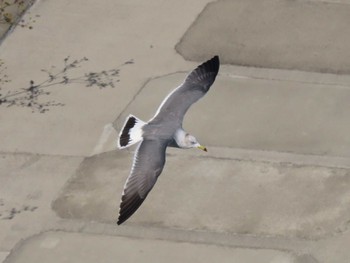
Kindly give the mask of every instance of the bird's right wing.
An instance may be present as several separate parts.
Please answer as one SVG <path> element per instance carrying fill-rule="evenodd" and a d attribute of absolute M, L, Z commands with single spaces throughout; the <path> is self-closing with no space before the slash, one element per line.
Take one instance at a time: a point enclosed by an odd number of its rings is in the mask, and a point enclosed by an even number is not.
<path fill-rule="evenodd" d="M 165 163 L 165 153 L 167 145 L 167 141 L 155 140 L 143 140 L 139 145 L 135 153 L 132 168 L 129 176 L 125 184 L 121 199 L 118 222 L 116 223 L 119 225 L 128 219 L 140 206 L 153 187 L 162 171 Z"/>

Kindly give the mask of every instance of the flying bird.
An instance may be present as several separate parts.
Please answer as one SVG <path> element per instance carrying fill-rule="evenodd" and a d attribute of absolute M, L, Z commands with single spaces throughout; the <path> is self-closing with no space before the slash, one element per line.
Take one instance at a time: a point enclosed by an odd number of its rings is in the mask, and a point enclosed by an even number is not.
<path fill-rule="evenodd" d="M 153 118 L 145 122 L 132 115 L 128 116 L 119 134 L 118 144 L 118 148 L 122 149 L 138 143 L 135 153 L 131 171 L 126 181 L 122 195 L 121 200 L 117 224 L 119 225 L 126 221 L 141 205 L 155 184 L 164 167 L 167 147 L 175 147 L 185 149 L 196 148 L 207 151 L 206 147 L 202 146 L 193 135 L 186 132 L 182 127 L 183 118 L 190 106 L 204 96 L 208 91 L 215 79 L 219 70 L 219 56 L 214 56 L 213 58 L 200 65 L 190 73 L 182 84 L 171 92 L 162 102 Z"/>

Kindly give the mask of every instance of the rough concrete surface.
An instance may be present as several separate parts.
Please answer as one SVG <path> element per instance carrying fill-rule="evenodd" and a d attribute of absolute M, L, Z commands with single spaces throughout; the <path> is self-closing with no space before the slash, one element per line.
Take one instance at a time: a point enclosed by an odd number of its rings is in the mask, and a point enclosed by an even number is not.
<path fill-rule="evenodd" d="M 323 1 L 314 0 L 300 1 L 211 1 L 207 0 L 185 1 L 126 1 L 38 0 L 30 9 L 30 16 L 40 15 L 32 30 L 17 27 L 0 45 L 0 57 L 6 66 L 0 69 L 0 262 L 14 263 L 23 262 L 200 262 L 207 261 L 261 263 L 348 263 L 350 256 L 350 205 L 350 137 L 349 114 L 350 80 L 348 61 L 348 11 L 350 2 L 345 0 Z M 116 149 L 117 134 L 126 116 L 131 113 L 145 120 L 151 118 L 166 94 L 181 83 L 189 70 L 215 54 L 220 54 L 222 63 L 217 80 L 208 94 L 191 108 L 185 118 L 184 127 L 209 149 L 208 153 L 192 150 L 169 149 L 165 168 L 156 185 L 139 210 L 124 225 L 116 226 L 120 196 L 131 166 L 134 148 L 121 151 Z M 2 100 L 8 93 L 15 100 L 13 104 Z M 4 73 L 12 81 L 3 83 Z M 102 78 L 107 85 L 97 85 Z"/>
<path fill-rule="evenodd" d="M 32 238 L 29 242 L 24 242 L 22 246 L 22 254 L 9 257 L 9 261 L 20 262 L 42 262 L 46 261 L 53 262 L 100 262 L 102 257 L 104 263 L 120 261 L 125 262 L 205 262 L 212 262 L 217 260 L 221 262 L 233 262 L 232 259 L 239 259 L 235 262 L 249 263 L 258 258 L 261 263 L 279 262 L 292 263 L 296 257 L 285 252 L 265 249 L 257 250 L 253 249 L 235 248 L 221 247 L 213 245 L 197 244 L 174 242 L 162 240 L 138 240 L 122 237 L 99 236 L 86 234 L 82 235 L 71 233 L 55 233 L 49 232 Z M 64 255 L 66 251 L 74 249 L 73 257 Z M 75 250 L 75 243 L 80 243 L 79 249 Z"/>
<path fill-rule="evenodd" d="M 8 256 L 9 252 L 0 252 L 0 260 L 1 262 L 4 261 L 7 256 Z"/>
<path fill-rule="evenodd" d="M 20 240 L 41 231 L 46 228 L 51 229 L 57 219 L 51 208 L 51 203 L 58 195 L 66 180 L 72 176 L 77 168 L 82 159 L 77 157 L 51 156 L 18 153 L 16 154 L 10 154 L 0 153 L 0 250 L 9 250 Z"/>
<path fill-rule="evenodd" d="M 152 225 L 175 228 L 255 235 L 281 235 L 287 237 L 298 237 L 308 239 L 317 239 L 347 230 L 350 216 L 350 212 L 347 208 L 350 204 L 350 191 L 347 187 L 350 183 L 349 170 L 322 167 L 285 164 L 275 164 L 229 159 L 213 159 L 208 156 L 189 155 L 183 156 L 175 149 L 167 159 L 167 164 L 154 189 L 140 209 L 128 222 L 133 224 Z M 117 217 L 119 195 L 130 168 L 131 152 L 114 151 L 89 158 L 82 163 L 75 177 L 71 180 L 53 206 L 60 216 L 66 218 L 90 220 L 114 224 Z M 337 204 L 343 204 L 340 208 Z"/>
<path fill-rule="evenodd" d="M 347 121 L 350 111 L 348 104 L 350 97 L 350 88 L 342 86 L 306 83 L 289 80 L 272 80 L 224 75 L 219 76 L 208 94 L 192 108 L 185 118 L 184 128 L 197 136 L 200 141 L 207 146 L 215 146 L 309 154 L 339 156 L 350 157 L 350 138 L 346 135 L 350 134 L 350 125 Z M 187 74 L 179 73 L 153 79 L 146 84 L 124 111 L 115 124 L 117 131 L 121 128 L 128 114 L 132 113 L 142 119 L 149 120 L 154 114 L 160 103 L 173 87 L 179 86 Z M 210 128 L 210 132 L 202 133 Z"/>
<path fill-rule="evenodd" d="M 48 90 L 52 93 L 39 99 L 44 102 L 53 100 L 64 104 L 64 106 L 50 107 L 50 114 L 34 114 L 25 107 L 11 108 L 2 108 L 1 119 L 7 126 L 0 126 L 0 136 L 7 139 L 10 134 L 17 140 L 6 139 L 2 143 L 2 150 L 9 152 L 15 151 L 53 154 L 74 155 L 78 156 L 91 154 L 94 150 L 103 130 L 126 106 L 140 87 L 148 78 L 190 68 L 195 64 L 187 63 L 175 52 L 173 47 L 186 29 L 200 12 L 207 1 L 195 1 L 190 5 L 183 5 L 179 2 L 164 3 L 157 1 L 145 4 L 135 1 L 126 3 L 111 1 L 98 2 L 94 1 L 75 2 L 69 1 L 38 1 L 30 10 L 32 15 L 41 14 L 32 31 L 18 28 L 3 42 L 0 51 L 0 56 L 7 65 L 7 73 L 11 79 L 8 89 L 20 90 L 28 87 L 31 79 L 38 83 L 47 80 L 47 74 L 41 69 L 50 70 L 54 65 L 54 72 L 63 69 L 63 59 L 70 55 L 73 60 L 87 57 L 89 61 L 68 72 L 71 78 L 78 77 L 86 73 L 114 69 L 131 58 L 135 62 L 120 69 L 120 81 L 115 83 L 115 88 L 100 89 L 96 87 L 87 88 L 84 84 L 78 83 L 51 86 Z M 19 122 L 24 127 L 32 127 L 24 133 L 18 127 Z M 154 59 L 155 56 L 162 56 L 162 60 Z M 170 15 L 167 10 L 175 10 Z M 152 20 L 146 14 L 152 14 Z M 177 18 L 181 13 L 181 21 Z M 164 30 L 165 27 L 172 30 Z"/>
<path fill-rule="evenodd" d="M 207 54 L 221 54 L 223 62 L 240 65 L 263 67 L 293 69 L 323 72 L 331 72 L 345 74 L 350 74 L 350 64 L 347 58 L 350 52 L 348 47 L 350 32 L 348 25 L 350 21 L 350 6 L 348 1 L 339 2 L 323 1 L 305 1 L 267 0 L 263 1 L 247 0 L 234 1 L 226 0 L 220 0 L 209 4 L 199 17 L 192 25 L 178 44 L 177 49 L 185 58 L 193 60 L 203 60 Z"/>

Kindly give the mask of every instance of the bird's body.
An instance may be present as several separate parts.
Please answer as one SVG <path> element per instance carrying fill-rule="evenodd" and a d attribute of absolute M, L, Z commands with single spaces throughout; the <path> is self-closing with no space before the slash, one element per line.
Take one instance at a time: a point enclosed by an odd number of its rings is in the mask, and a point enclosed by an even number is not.
<path fill-rule="evenodd" d="M 219 57 L 215 56 L 195 69 L 188 75 L 183 84 L 170 93 L 163 101 L 152 119 L 146 123 L 131 115 L 127 119 L 119 135 L 118 147 L 122 149 L 139 142 L 136 150 L 132 167 L 130 174 L 125 184 L 122 195 L 118 220 L 117 224 L 121 224 L 125 221 L 137 210 L 153 187 L 164 166 L 167 147 L 176 147 L 186 149 L 196 147 L 206 151 L 206 148 L 200 145 L 197 141 L 195 137 L 183 130 L 182 125 L 184 116 L 190 106 L 206 94 L 215 79 L 219 69 Z"/>

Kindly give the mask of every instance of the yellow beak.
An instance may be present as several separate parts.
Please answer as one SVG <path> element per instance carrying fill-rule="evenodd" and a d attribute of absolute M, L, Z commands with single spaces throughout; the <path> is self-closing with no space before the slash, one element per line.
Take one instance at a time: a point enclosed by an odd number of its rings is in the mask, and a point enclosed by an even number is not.
<path fill-rule="evenodd" d="M 207 152 L 207 148 L 204 146 L 201 145 L 197 147 L 197 148 L 206 152 Z"/>

